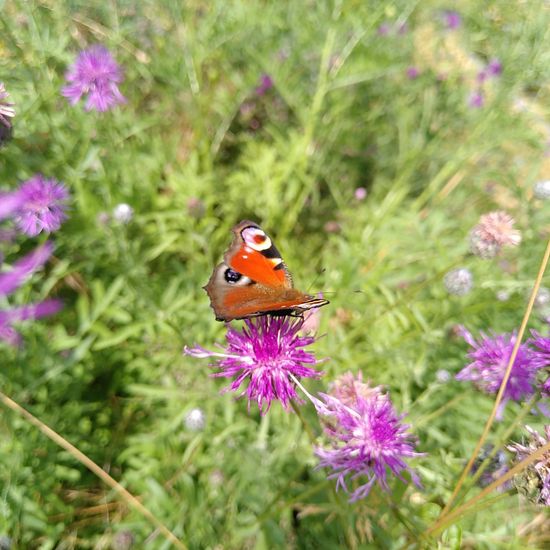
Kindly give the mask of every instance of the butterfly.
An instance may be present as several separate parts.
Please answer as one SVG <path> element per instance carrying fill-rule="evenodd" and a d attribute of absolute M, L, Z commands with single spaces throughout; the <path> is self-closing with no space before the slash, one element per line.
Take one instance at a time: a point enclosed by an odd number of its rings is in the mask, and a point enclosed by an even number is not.
<path fill-rule="evenodd" d="M 204 287 L 210 299 L 217 321 L 229 321 L 237 319 L 244 319 L 268 314 L 285 315 L 299 315 L 305 311 L 328 304 L 327 300 L 306 294 L 294 288 L 291 275 L 284 263 L 279 252 L 268 235 L 256 223 L 245 220 L 233 227 L 233 241 L 224 255 L 224 261 L 216 266 L 208 282 Z"/>

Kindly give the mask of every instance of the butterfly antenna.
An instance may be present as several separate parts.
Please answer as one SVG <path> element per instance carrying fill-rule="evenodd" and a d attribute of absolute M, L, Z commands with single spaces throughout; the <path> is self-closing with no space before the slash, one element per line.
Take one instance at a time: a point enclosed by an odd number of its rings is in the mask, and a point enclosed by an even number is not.
<path fill-rule="evenodd" d="M 308 288 L 307 293 L 310 294 L 312 288 L 318 280 L 320 276 L 326 272 L 326 268 L 322 268 L 317 274 L 311 283 Z"/>

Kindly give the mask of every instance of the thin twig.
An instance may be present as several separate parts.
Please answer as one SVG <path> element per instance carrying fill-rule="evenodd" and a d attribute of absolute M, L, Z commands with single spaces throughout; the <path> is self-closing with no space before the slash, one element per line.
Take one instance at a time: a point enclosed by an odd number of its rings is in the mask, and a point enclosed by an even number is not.
<path fill-rule="evenodd" d="M 186 550 L 187 548 L 164 524 L 135 497 L 113 478 L 88 457 L 64 438 L 3 393 L 0 391 L 0 401 L 7 407 L 22 416 L 46 435 L 50 439 L 68 452 L 77 460 L 103 481 L 107 485 L 116 491 L 128 504 L 145 517 L 179 550 Z"/>
<path fill-rule="evenodd" d="M 495 418 L 500 405 L 523 337 L 541 282 L 544 273 L 550 257 L 550 241 L 549 239 L 537 276 L 514 346 L 501 384 L 495 400 L 492 412 L 487 421 L 482 434 L 466 466 L 462 472 L 460 477 L 450 498 L 440 515 L 437 523 L 443 519 L 448 512 L 459 491 L 463 484 L 466 477 L 469 473 L 488 434 Z"/>

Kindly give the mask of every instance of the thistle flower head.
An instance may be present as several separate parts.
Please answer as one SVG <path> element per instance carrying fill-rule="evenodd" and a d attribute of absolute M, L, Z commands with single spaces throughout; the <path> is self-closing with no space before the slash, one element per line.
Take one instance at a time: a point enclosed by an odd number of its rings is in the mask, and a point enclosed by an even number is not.
<path fill-rule="evenodd" d="M 15 221 L 20 231 L 29 236 L 35 236 L 44 231 L 48 233 L 58 230 L 66 217 L 66 203 L 69 197 L 66 187 L 55 179 L 46 179 L 42 174 L 37 174 L 22 184 L 19 189 L 21 204 L 15 217 Z"/>
<path fill-rule="evenodd" d="M 499 252 L 502 247 L 509 246 L 517 246 L 521 241 L 521 235 L 520 231 L 513 229 L 514 219 L 506 213 L 502 211 L 494 211 L 480 217 L 479 223 L 473 229 L 470 235 L 470 248 L 473 253 L 483 258 L 492 258 Z"/>
<path fill-rule="evenodd" d="M 469 94 L 468 99 L 468 106 L 471 108 L 482 108 L 485 103 L 485 96 L 481 90 L 475 90 Z"/>
<path fill-rule="evenodd" d="M 468 357 L 473 360 L 457 374 L 456 379 L 463 381 L 472 381 L 477 388 L 488 394 L 496 394 L 500 388 L 516 339 L 516 334 L 497 334 L 490 337 L 482 333 L 480 342 L 476 341 L 470 332 L 460 326 L 460 334 L 472 348 L 468 353 Z M 536 375 L 540 367 L 535 360 L 533 353 L 526 344 L 521 344 L 514 362 L 509 379 L 505 388 L 498 415 L 499 419 L 507 400 L 518 401 L 529 398 L 535 394 Z"/>
<path fill-rule="evenodd" d="M 260 410 L 265 414 L 274 400 L 280 401 L 284 408 L 288 409 L 291 400 L 298 400 L 293 378 L 320 377 L 323 373 L 310 367 L 318 363 L 313 354 L 304 349 L 315 341 L 315 337 L 299 335 L 304 320 L 266 315 L 252 319 L 246 319 L 242 332 L 227 325 L 227 347 L 220 352 L 211 352 L 199 346 L 183 349 L 186 354 L 196 357 L 217 357 L 215 365 L 221 370 L 213 376 L 234 379 L 227 390 L 237 391 L 244 385 L 240 395 L 246 395 L 249 403 L 256 402 Z"/>
<path fill-rule="evenodd" d="M 76 104 L 83 96 L 87 96 L 85 109 L 88 111 L 93 110 L 104 112 L 126 101 L 117 85 L 123 81 L 123 75 L 120 67 L 106 48 L 100 45 L 95 45 L 79 53 L 75 62 L 66 74 L 66 78 L 69 84 L 62 89 L 62 95 L 67 98 L 72 105 Z"/>
<path fill-rule="evenodd" d="M 466 268 L 457 268 L 446 273 L 443 280 L 446 290 L 451 294 L 462 296 L 467 294 L 473 289 L 473 276 L 470 270 Z"/>
<path fill-rule="evenodd" d="M 118 203 L 113 210 L 113 219 L 117 222 L 124 225 L 128 224 L 132 219 L 134 215 L 134 210 L 129 204 L 125 203 Z"/>
<path fill-rule="evenodd" d="M 443 12 L 443 22 L 446 28 L 450 30 L 454 30 L 460 27 L 462 23 L 462 19 L 459 13 L 455 11 L 450 10 Z"/>
<path fill-rule="evenodd" d="M 372 387 L 348 373 L 339 379 L 333 386 L 333 395 L 320 394 L 325 406 L 317 408 L 325 417 L 325 432 L 329 441 L 329 447 L 319 447 L 314 451 L 320 460 L 319 468 L 326 467 L 332 470 L 328 477 L 337 480 L 337 487 L 349 492 L 346 482 L 364 476 L 365 480 L 351 492 L 350 501 L 352 502 L 367 496 L 376 481 L 383 490 L 389 490 L 388 472 L 404 481 L 402 474 L 407 470 L 415 484 L 419 485 L 418 475 L 406 464 L 405 459 L 423 455 L 414 451 L 414 442 L 407 430 L 408 426 L 401 423 L 402 417 L 396 413 L 389 398 L 380 387 Z"/>
<path fill-rule="evenodd" d="M 514 484 L 520 493 L 536 504 L 550 506 L 550 451 L 546 451 L 536 462 L 530 464 L 522 471 L 513 478 Z M 508 450 L 515 453 L 515 461 L 520 462 L 527 458 L 541 447 L 550 442 L 550 424 L 544 427 L 544 435 L 539 434 L 537 431 L 525 425 L 525 427 L 530 436 L 527 442 L 523 444 L 516 443 L 508 446 Z"/>
<path fill-rule="evenodd" d="M 8 101 L 7 100 L 9 96 L 8 92 L 6 91 L 4 83 L 0 82 L 0 122 L 7 128 L 11 128 L 10 118 L 13 118 L 15 115 L 15 111 L 13 107 L 14 104 Z"/>
<path fill-rule="evenodd" d="M 256 94 L 260 96 L 265 94 L 267 91 L 273 87 L 273 81 L 271 77 L 267 74 L 262 74 L 260 78 L 260 83 L 256 89 L 256 91 L 255 89 Z"/>

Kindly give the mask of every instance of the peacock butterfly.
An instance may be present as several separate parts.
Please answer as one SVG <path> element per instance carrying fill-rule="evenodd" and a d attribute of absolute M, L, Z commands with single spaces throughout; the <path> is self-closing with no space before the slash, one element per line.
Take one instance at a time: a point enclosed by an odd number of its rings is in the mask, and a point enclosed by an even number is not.
<path fill-rule="evenodd" d="M 283 315 L 301 314 L 302 312 L 328 304 L 327 300 L 306 294 L 292 287 L 292 278 L 279 253 L 269 237 L 256 223 L 245 220 L 236 225 L 232 230 L 234 235 L 231 245 L 224 255 L 224 261 L 216 266 L 205 288 L 218 321 L 228 321 L 270 314 Z"/>

